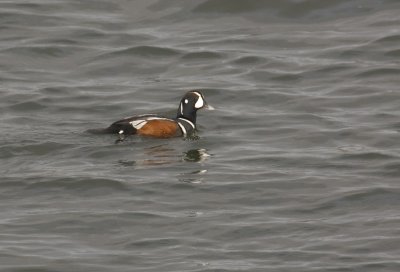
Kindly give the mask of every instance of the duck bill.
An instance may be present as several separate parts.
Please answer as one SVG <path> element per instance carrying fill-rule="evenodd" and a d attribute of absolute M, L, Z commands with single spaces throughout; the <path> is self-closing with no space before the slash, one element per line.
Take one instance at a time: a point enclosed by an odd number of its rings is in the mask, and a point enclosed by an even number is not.
<path fill-rule="evenodd" d="M 207 110 L 211 110 L 211 111 L 216 109 L 212 106 L 206 103 L 203 108 Z"/>

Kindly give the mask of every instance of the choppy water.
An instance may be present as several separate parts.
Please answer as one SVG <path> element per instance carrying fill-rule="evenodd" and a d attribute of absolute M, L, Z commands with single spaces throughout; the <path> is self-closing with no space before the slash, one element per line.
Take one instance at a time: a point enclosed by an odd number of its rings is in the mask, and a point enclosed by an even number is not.
<path fill-rule="evenodd" d="M 281 1 L 237 0 L 181 1 L 177 0 L 107 1 L 30 0 L 32 1 L 0 1 L 0 174 L 0 271 L 370 271 L 400 271 L 400 119 L 400 3 L 396 0 L 364 1 L 340 1 L 287 0 Z M 86 129 L 106 126 L 122 117 L 154 111 L 174 115 L 180 97 L 189 89 L 201 89 L 216 111 L 199 113 L 199 140 L 165 140 L 132 138 L 115 145 L 115 136 L 87 134 Z"/>

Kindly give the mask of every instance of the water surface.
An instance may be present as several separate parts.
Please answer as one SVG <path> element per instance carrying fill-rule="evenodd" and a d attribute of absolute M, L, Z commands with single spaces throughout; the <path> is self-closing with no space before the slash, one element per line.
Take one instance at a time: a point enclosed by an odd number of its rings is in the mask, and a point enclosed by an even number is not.
<path fill-rule="evenodd" d="M 355 271 L 399 271 L 400 139 L 399 43 L 400 4 L 393 0 L 371 1 L 294 1 L 241 1 L 237 0 L 199 1 L 159 0 L 147 1 L 56 1 L 35 0 L 31 1 L 1 1 L 0 6 L 0 155 L 1 159 L 0 202 L 0 271 Z M 107 126 L 114 121 L 135 114 L 154 112 L 174 116 L 181 96 L 190 89 L 202 90 L 207 100 L 217 110 L 198 112 L 199 138 L 162 140 L 131 137 L 117 145 L 115 136 L 88 134 L 87 129 Z"/>

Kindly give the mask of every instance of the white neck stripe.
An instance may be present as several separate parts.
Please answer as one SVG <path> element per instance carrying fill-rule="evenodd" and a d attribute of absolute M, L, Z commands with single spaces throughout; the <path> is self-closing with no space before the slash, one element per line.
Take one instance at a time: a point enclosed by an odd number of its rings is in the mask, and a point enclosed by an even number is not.
<path fill-rule="evenodd" d="M 187 132 L 184 126 L 178 122 L 178 124 L 180 128 L 182 131 L 183 135 L 187 135 Z"/>
<path fill-rule="evenodd" d="M 179 118 L 177 119 L 182 120 L 190 124 L 193 128 L 194 129 L 195 129 L 195 125 L 190 121 L 184 118 Z M 178 123 L 179 125 L 179 122 Z"/>

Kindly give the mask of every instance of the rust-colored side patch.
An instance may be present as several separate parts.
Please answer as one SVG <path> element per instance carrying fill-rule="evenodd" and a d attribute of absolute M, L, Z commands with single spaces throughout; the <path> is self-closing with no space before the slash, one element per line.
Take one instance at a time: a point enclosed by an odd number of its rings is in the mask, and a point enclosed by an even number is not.
<path fill-rule="evenodd" d="M 176 122 L 167 120 L 149 120 L 144 126 L 137 130 L 137 134 L 144 136 L 147 136 L 161 138 L 167 138 L 177 136 L 179 131 L 178 125 Z"/>

